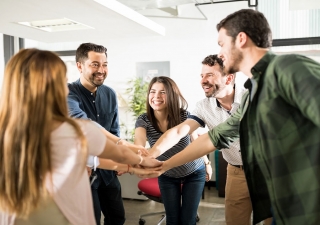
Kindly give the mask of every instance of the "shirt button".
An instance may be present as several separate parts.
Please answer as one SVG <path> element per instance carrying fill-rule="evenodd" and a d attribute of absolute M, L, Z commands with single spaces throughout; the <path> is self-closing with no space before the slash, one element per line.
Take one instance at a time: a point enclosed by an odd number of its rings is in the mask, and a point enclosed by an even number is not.
<path fill-rule="evenodd" d="M 92 102 L 95 103 L 95 101 Z"/>
<path fill-rule="evenodd" d="M 93 95 L 93 93 L 90 94 Z"/>
<path fill-rule="evenodd" d="M 99 117 L 99 114 L 96 115 Z"/>

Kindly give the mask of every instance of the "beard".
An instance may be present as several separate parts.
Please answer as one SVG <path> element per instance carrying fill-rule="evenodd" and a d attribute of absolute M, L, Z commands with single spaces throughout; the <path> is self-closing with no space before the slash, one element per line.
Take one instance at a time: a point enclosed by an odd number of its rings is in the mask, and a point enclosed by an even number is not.
<path fill-rule="evenodd" d="M 214 89 L 210 92 L 205 92 L 206 97 L 210 98 L 211 97 L 216 97 L 220 92 L 220 91 L 224 89 L 225 85 L 221 85 L 220 83 L 220 85 L 216 84 L 212 85 L 212 84 L 207 83 L 202 85 L 211 86 L 209 87 Z"/>
<path fill-rule="evenodd" d="M 92 76 L 90 80 L 92 85 L 95 85 L 93 86 L 97 87 L 101 86 L 104 82 L 104 81 L 106 78 L 106 73 L 102 74 L 103 73 L 95 73 L 93 74 L 92 75 Z M 96 79 L 97 76 L 103 76 L 103 79 Z"/>
<path fill-rule="evenodd" d="M 243 53 L 241 52 L 233 45 L 233 46 L 229 52 L 230 54 L 229 65 L 224 66 L 224 70 L 222 71 L 226 74 L 233 74 L 240 71 L 239 66 L 241 62 L 243 59 Z"/>

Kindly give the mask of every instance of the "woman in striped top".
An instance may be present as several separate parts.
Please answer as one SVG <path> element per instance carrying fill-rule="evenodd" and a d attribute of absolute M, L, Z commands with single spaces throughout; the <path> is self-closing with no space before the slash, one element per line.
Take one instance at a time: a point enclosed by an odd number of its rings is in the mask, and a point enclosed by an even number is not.
<path fill-rule="evenodd" d="M 166 219 L 167 225 L 195 225 L 196 221 L 197 211 L 206 178 L 206 174 L 203 157 L 167 171 L 159 177 L 159 185 L 167 217 Z M 164 132 L 186 120 L 189 114 L 187 110 L 187 103 L 176 84 L 173 80 L 168 77 L 160 76 L 162 77 L 154 77 L 150 82 L 148 90 L 147 112 L 139 116 L 136 122 L 135 137 L 134 143 L 140 145 L 144 146 L 147 140 L 152 147 Z M 181 139 L 176 145 L 164 152 L 150 152 L 151 155 L 161 161 L 164 161 L 181 151 L 190 143 L 190 136 L 188 135 Z"/>

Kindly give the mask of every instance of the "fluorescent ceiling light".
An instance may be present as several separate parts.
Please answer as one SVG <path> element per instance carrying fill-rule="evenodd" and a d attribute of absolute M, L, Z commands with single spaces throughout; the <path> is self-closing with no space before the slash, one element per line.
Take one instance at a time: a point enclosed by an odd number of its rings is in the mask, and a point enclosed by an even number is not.
<path fill-rule="evenodd" d="M 25 22 L 17 22 L 20 24 L 34 28 L 42 30 L 48 32 L 55 32 L 64 31 L 77 30 L 90 29 L 94 29 L 94 28 L 77 22 L 66 18 L 64 18 L 62 19 L 42 20 L 37 21 Z"/>
<path fill-rule="evenodd" d="M 155 32 L 164 36 L 165 34 L 165 28 L 146 17 L 142 15 L 130 8 L 115 0 L 92 0 L 125 17 L 149 29 Z"/>

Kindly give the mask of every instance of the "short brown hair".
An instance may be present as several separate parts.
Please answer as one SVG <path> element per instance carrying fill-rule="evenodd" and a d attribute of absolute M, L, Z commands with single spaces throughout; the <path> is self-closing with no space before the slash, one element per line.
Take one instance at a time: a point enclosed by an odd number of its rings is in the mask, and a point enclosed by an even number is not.
<path fill-rule="evenodd" d="M 243 9 L 233 13 L 229 15 L 218 23 L 216 27 L 218 31 L 222 28 L 226 29 L 227 35 L 232 37 L 234 41 L 238 34 L 242 32 L 246 33 L 257 47 L 268 48 L 272 46 L 272 33 L 267 20 L 264 15 L 260 12 L 255 10 L 249 9 Z"/>
<path fill-rule="evenodd" d="M 88 60 L 88 52 L 93 51 L 99 53 L 105 53 L 107 57 L 107 48 L 101 45 L 97 45 L 92 43 L 83 43 L 77 48 L 76 53 L 76 62 L 84 62 L 87 58 Z"/>

